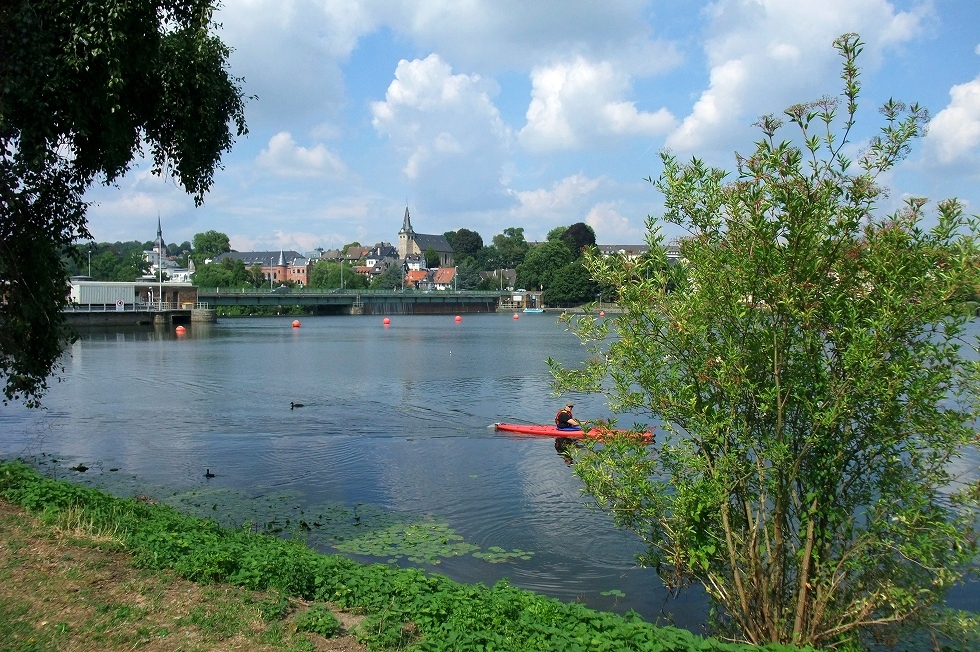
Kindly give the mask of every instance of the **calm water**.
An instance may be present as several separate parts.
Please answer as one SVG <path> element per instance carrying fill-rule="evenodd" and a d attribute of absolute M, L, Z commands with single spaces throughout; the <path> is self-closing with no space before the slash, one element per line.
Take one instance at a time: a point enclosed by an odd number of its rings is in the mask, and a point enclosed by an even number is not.
<path fill-rule="evenodd" d="M 580 482 L 555 451 L 552 440 L 504 436 L 487 427 L 496 421 L 549 422 L 563 401 L 550 394 L 547 356 L 575 365 L 586 350 L 549 315 L 525 314 L 517 321 L 508 315 L 465 315 L 459 324 L 450 316 L 396 316 L 386 328 L 379 317 L 302 317 L 302 328 L 290 328 L 291 318 L 222 319 L 218 324 L 193 324 L 179 340 L 171 331 L 87 331 L 73 347 L 60 383 L 53 383 L 43 413 L 5 407 L 0 414 L 0 458 L 44 454 L 46 473 L 100 485 L 120 494 L 144 493 L 236 525 L 248 517 L 254 524 L 297 532 L 297 521 L 324 523 L 303 534 L 313 546 L 333 552 L 327 530 L 342 531 L 347 539 L 394 523 L 420 523 L 442 534 L 448 528 L 481 551 L 531 552 L 530 559 L 510 558 L 499 564 L 465 554 L 422 565 L 461 581 L 492 583 L 504 576 L 517 585 L 566 600 L 580 600 L 596 608 L 621 612 L 633 608 L 651 622 L 668 620 L 697 631 L 706 616 L 706 603 L 697 589 L 671 600 L 652 570 L 633 566 L 640 545 L 632 534 L 613 529 L 609 516 L 585 508 Z M 599 397 L 575 396 L 577 417 L 609 416 Z M 980 610 L 976 583 L 955 593 L 954 606 Z M 356 556 L 363 561 L 382 561 L 400 556 L 387 550 L 380 557 Z M 67 468 L 80 462 L 92 468 L 83 475 Z M 306 406 L 290 411 L 291 400 Z M 413 564 L 403 555 L 396 563 Z M 217 476 L 206 480 L 206 468 Z"/>
<path fill-rule="evenodd" d="M 563 401 L 551 395 L 546 356 L 574 363 L 584 358 L 584 347 L 549 314 L 504 315 L 465 315 L 459 324 L 450 316 L 395 316 L 386 328 L 379 317 L 302 317 L 302 328 L 290 328 L 292 318 L 221 319 L 218 324 L 193 324 L 179 340 L 169 331 L 86 331 L 72 348 L 61 383 L 53 382 L 44 413 L 6 408 L 0 414 L 0 458 L 45 452 L 61 463 L 49 473 L 105 486 L 119 494 L 149 493 L 162 500 L 177 492 L 233 520 L 242 510 L 225 504 L 237 495 L 277 504 L 296 522 L 298 505 L 307 519 L 323 505 L 358 507 L 365 515 L 377 510 L 444 524 L 484 552 L 492 547 L 533 552 L 532 559 L 490 563 L 470 554 L 444 559 L 432 569 L 462 581 L 491 583 L 504 577 L 519 586 L 607 610 L 635 609 L 651 622 L 670 614 L 682 625 L 697 629 L 705 616 L 704 600 L 696 591 L 671 601 L 653 571 L 633 565 L 639 546 L 634 535 L 614 530 L 608 517 L 585 507 L 580 482 L 556 453 L 552 439 L 504 436 L 487 427 L 496 421 L 550 422 Z M 599 398 L 576 395 L 576 416 L 607 415 Z M 93 468 L 83 475 L 67 469 L 79 462 Z M 366 561 L 385 561 L 388 557 L 358 557 Z M 290 411 L 291 400 L 306 406 Z M 255 523 L 266 517 L 248 513 Z M 206 480 L 206 468 L 217 476 Z"/>

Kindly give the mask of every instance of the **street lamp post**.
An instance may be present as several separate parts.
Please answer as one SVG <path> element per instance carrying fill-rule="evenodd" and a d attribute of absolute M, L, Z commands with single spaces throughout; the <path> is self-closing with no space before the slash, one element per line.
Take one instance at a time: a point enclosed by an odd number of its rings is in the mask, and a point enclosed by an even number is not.
<path fill-rule="evenodd" d="M 91 254 L 92 252 L 90 248 L 88 251 L 88 275 L 91 280 Z"/>

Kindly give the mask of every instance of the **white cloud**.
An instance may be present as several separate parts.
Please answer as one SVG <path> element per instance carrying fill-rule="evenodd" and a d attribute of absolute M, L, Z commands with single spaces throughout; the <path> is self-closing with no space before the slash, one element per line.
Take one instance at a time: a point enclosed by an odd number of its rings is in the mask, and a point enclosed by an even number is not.
<path fill-rule="evenodd" d="M 602 241 L 598 244 L 634 244 L 642 241 L 644 234 L 644 224 L 634 225 L 628 218 L 620 214 L 615 208 L 622 202 L 616 201 L 607 201 L 595 204 L 586 216 L 584 221 L 598 234 L 602 233 Z"/>
<path fill-rule="evenodd" d="M 925 141 L 926 155 L 941 165 L 951 165 L 959 163 L 970 163 L 980 158 L 980 76 L 969 82 L 954 86 L 950 90 L 951 102 L 931 120 Z"/>
<path fill-rule="evenodd" d="M 594 228 L 599 243 L 606 244 L 642 242 L 645 229 L 645 219 L 629 219 L 629 215 L 645 216 L 650 208 L 651 194 L 647 183 L 621 184 L 606 176 L 592 177 L 578 172 L 552 183 L 549 187 L 522 191 L 511 191 L 520 204 L 506 213 L 510 224 L 527 225 L 526 237 L 530 240 L 543 240 L 548 231 L 557 226 L 564 226 L 583 221 Z"/>
<path fill-rule="evenodd" d="M 457 208 L 485 207 L 487 202 L 499 205 L 506 198 L 501 181 L 503 165 L 512 138 L 511 131 L 502 120 L 490 96 L 498 89 L 493 82 L 482 79 L 479 75 L 453 74 L 451 67 L 434 53 L 422 60 L 400 61 L 383 101 L 371 103 L 373 125 L 378 134 L 388 137 L 393 148 L 406 159 L 402 172 L 415 186 L 423 200 Z"/>
<path fill-rule="evenodd" d="M 599 4 L 591 0 L 473 0 L 401 0 L 394 2 L 367 2 L 375 19 L 410 37 L 422 47 L 437 52 L 455 64 L 491 72 L 509 69 L 526 71 L 529 62 L 551 60 L 577 55 L 618 60 L 620 65 L 635 73 L 652 74 L 676 64 L 679 59 L 671 46 L 654 38 L 646 18 L 650 0 L 607 0 Z"/>
<path fill-rule="evenodd" d="M 606 61 L 594 63 L 578 56 L 574 61 L 536 68 L 532 72 L 532 99 L 526 114 L 527 123 L 520 133 L 521 142 L 531 150 L 574 149 L 610 136 L 662 136 L 674 126 L 675 121 L 670 112 L 662 108 L 655 112 L 638 111 L 634 103 L 623 99 L 631 90 L 631 77 Z"/>
<path fill-rule="evenodd" d="M 347 172 L 346 167 L 337 155 L 330 151 L 321 143 L 311 148 L 307 148 L 297 145 L 289 132 L 280 132 L 271 138 L 266 149 L 262 150 L 256 159 L 256 164 L 268 170 L 274 175 L 284 177 L 325 177 L 333 179 L 343 178 Z"/>
<path fill-rule="evenodd" d="M 252 128 L 264 122 L 272 122 L 280 129 L 296 120 L 323 119 L 324 112 L 337 112 L 344 104 L 344 82 L 341 66 L 357 45 L 359 38 L 375 28 L 376 23 L 359 0 L 332 0 L 318 3 L 301 0 L 225 0 L 215 17 L 222 26 L 219 34 L 233 50 L 230 60 L 234 74 L 244 78 L 244 92 L 258 98 L 247 103 L 246 111 Z"/>
<path fill-rule="evenodd" d="M 922 2 L 908 11 L 898 11 L 888 0 L 822 0 L 818 2 L 799 2 L 795 0 L 760 0 L 756 3 L 737 0 L 719 0 L 707 8 L 710 25 L 704 48 L 710 69 L 710 82 L 681 124 L 667 139 L 667 146 L 684 153 L 706 149 L 728 149 L 735 144 L 744 142 L 748 125 L 760 114 L 778 111 L 792 103 L 817 97 L 806 97 L 816 88 L 826 87 L 833 94 L 841 60 L 831 44 L 836 37 L 847 32 L 858 32 L 866 45 L 861 64 L 873 68 L 880 64 L 883 49 L 906 42 L 918 33 L 931 8 L 929 2 Z"/>
<path fill-rule="evenodd" d="M 520 206 L 511 211 L 512 215 L 522 217 L 565 217 L 569 208 L 574 208 L 598 188 L 602 180 L 598 178 L 590 178 L 582 174 L 575 174 L 555 182 L 550 189 L 540 189 L 514 192 L 520 202 Z"/>

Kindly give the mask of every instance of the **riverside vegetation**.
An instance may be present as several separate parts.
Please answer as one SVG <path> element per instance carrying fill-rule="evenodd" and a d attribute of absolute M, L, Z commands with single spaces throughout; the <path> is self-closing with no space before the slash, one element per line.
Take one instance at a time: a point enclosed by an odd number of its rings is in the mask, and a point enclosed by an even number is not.
<path fill-rule="evenodd" d="M 772 644 L 760 648 L 701 637 L 681 629 L 653 626 L 632 613 L 623 616 L 595 611 L 577 603 L 566 604 L 501 582 L 492 587 L 460 584 L 440 575 L 382 564 L 363 565 L 341 556 L 317 553 L 298 541 L 219 526 L 212 521 L 182 514 L 171 507 L 115 497 L 95 489 L 46 478 L 21 462 L 0 462 L 0 497 L 39 515 L 46 524 L 57 524 L 69 519 L 92 534 L 111 533 L 111 545 L 129 554 L 136 568 L 169 572 L 208 587 L 224 582 L 249 591 L 274 591 L 264 599 L 242 598 L 274 623 L 270 636 L 303 650 L 302 638 L 288 638 L 284 632 L 308 630 L 327 635 L 337 629 L 326 605 L 361 614 L 364 620 L 355 628 L 357 638 L 371 649 L 555 651 L 606 650 L 741 652 L 760 649 L 776 652 L 804 649 Z M 291 628 L 279 623 L 291 599 L 313 603 L 301 618 L 292 620 Z M 0 629 L 1 635 L 10 636 L 16 626 L 26 627 L 14 612 L 3 606 L 7 630 Z M 50 639 L 51 645 L 18 644 L 15 650 L 55 649 L 57 640 Z M 136 605 L 115 604 L 105 608 L 124 615 Z M 167 636 L 170 630 L 161 624 L 157 636 Z"/>
<path fill-rule="evenodd" d="M 965 650 L 980 646 L 976 616 L 942 608 L 948 591 L 976 571 L 979 486 L 963 452 L 976 447 L 980 366 L 970 356 L 977 344 L 966 330 L 980 278 L 980 217 L 967 218 L 956 199 L 938 202 L 935 217 L 927 215 L 924 199 L 910 198 L 896 214 L 879 216 L 880 179 L 910 152 L 912 140 L 923 134 L 929 115 L 921 108 L 890 100 L 880 109 L 887 122 L 854 162 L 845 157 L 855 120 L 860 85 L 856 59 L 862 46 L 856 34 L 845 34 L 834 43 L 843 57 L 841 97 L 792 106 L 783 115 L 792 133 L 784 135 L 782 119 L 765 115 L 757 124 L 763 136 L 750 156 L 736 156 L 736 178 L 695 159 L 686 165 L 664 152 L 664 170 L 654 185 L 665 194 L 663 221 L 684 231 L 677 265 L 666 261 L 658 219 L 648 219 L 650 257 L 636 261 L 591 256 L 586 259 L 594 278 L 615 288 L 623 313 L 613 321 L 584 316 L 575 323 L 592 354 L 583 367 L 568 369 L 551 360 L 557 391 L 603 392 L 616 412 L 643 414 L 664 424 L 657 445 L 588 446 L 574 467 L 590 494 L 624 527 L 637 533 L 649 548 L 640 561 L 655 568 L 668 586 L 702 585 L 711 599 L 719 630 L 745 641 L 795 643 L 852 650 L 919 635 L 963 637 Z"/>

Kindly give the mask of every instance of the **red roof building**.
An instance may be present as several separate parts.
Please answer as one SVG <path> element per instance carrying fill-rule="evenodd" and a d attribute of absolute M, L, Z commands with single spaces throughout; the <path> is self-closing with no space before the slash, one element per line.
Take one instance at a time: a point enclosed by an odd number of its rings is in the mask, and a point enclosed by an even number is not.
<path fill-rule="evenodd" d="M 436 270 L 432 280 L 436 290 L 442 290 L 453 289 L 453 282 L 456 272 L 455 268 L 449 267 L 451 268 L 440 268 Z"/>

